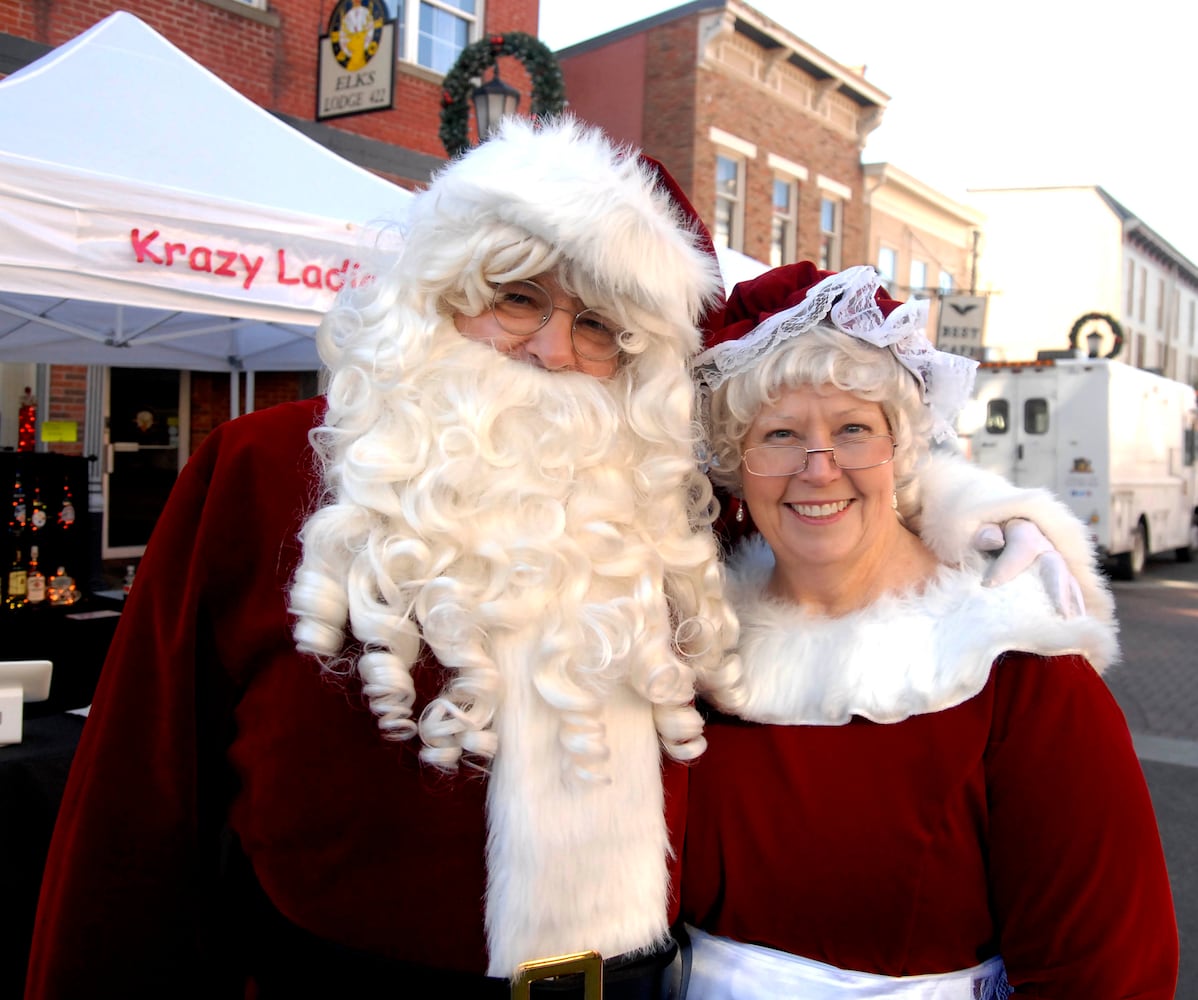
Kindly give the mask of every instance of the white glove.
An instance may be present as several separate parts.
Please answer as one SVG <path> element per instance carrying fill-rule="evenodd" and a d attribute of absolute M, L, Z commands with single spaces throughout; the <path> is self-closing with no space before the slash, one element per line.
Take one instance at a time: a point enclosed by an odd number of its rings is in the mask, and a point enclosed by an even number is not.
<path fill-rule="evenodd" d="M 1003 585 L 1035 565 L 1058 614 L 1067 619 L 1085 614 L 1084 601 L 1079 583 L 1071 573 L 1064 559 L 1047 538 L 1033 522 L 1022 518 L 1013 518 L 1002 526 L 993 522 L 982 524 L 974 535 L 974 546 L 981 551 L 1001 551 L 990 567 L 983 581 L 984 586 L 993 587 Z"/>

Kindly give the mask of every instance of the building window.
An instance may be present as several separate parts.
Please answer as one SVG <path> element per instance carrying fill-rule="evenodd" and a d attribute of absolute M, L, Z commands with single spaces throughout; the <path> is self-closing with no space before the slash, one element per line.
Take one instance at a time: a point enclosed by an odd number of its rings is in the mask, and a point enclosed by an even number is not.
<path fill-rule="evenodd" d="M 843 203 L 838 199 L 825 195 L 821 197 L 820 216 L 820 236 L 819 265 L 821 269 L 837 271 L 841 269 L 841 255 L 843 220 Z"/>
<path fill-rule="evenodd" d="M 1189 346 L 1193 347 L 1195 343 L 1196 315 L 1196 304 L 1194 299 L 1189 300 L 1188 319 Z"/>
<path fill-rule="evenodd" d="M 1137 315 L 1139 322 L 1144 323 L 1146 314 L 1146 298 L 1147 294 L 1146 279 L 1146 268 L 1142 265 L 1139 269 L 1139 279 L 1138 310 Z"/>
<path fill-rule="evenodd" d="M 1156 324 L 1158 331 L 1164 330 L 1165 323 L 1166 292 L 1164 278 L 1159 278 L 1157 285 L 1157 307 Z"/>
<path fill-rule="evenodd" d="M 924 261 L 913 259 L 910 266 L 909 288 L 912 297 L 925 298 L 928 286 L 928 264 Z"/>
<path fill-rule="evenodd" d="M 941 268 L 938 275 L 938 291 L 942 294 L 947 294 L 952 292 L 954 287 L 954 281 L 952 275 Z"/>
<path fill-rule="evenodd" d="M 237 0 L 241 3 L 246 6 L 261 10 L 267 10 L 267 0 Z"/>
<path fill-rule="evenodd" d="M 1132 316 L 1134 312 L 1135 265 L 1134 261 L 1129 258 L 1127 262 L 1126 289 L 1126 304 L 1125 308 L 1127 316 Z"/>
<path fill-rule="evenodd" d="M 880 246 L 878 251 L 877 268 L 883 285 L 890 294 L 895 295 L 897 288 L 897 252 L 890 247 Z"/>
<path fill-rule="evenodd" d="M 797 182 L 791 178 L 775 176 L 773 183 L 773 200 L 771 230 L 770 264 L 775 267 L 794 262 L 795 253 L 797 226 L 796 220 L 797 212 L 798 189 Z"/>
<path fill-rule="evenodd" d="M 770 260 L 772 267 L 794 262 L 797 255 L 798 233 L 798 217 L 801 185 L 808 181 L 809 173 L 805 166 L 774 153 L 768 153 L 767 158 L 768 168 L 773 171 L 773 177 Z M 746 151 L 756 156 L 755 146 Z"/>
<path fill-rule="evenodd" d="M 718 152 L 716 159 L 716 200 L 714 240 L 716 245 L 738 250 L 743 249 L 743 195 L 745 166 L 743 159 L 728 152 Z"/>
<path fill-rule="evenodd" d="M 483 0 L 384 0 L 389 14 L 397 20 L 398 33 L 397 56 L 399 60 L 417 64 L 441 74 L 448 73 L 465 47 L 481 37 L 483 21 Z"/>

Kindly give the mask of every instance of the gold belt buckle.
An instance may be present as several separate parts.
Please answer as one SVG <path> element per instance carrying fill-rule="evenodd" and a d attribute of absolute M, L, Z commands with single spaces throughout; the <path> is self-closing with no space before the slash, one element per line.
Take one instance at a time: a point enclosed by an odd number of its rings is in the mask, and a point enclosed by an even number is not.
<path fill-rule="evenodd" d="M 515 977 L 511 980 L 511 1000 L 531 1000 L 531 984 L 536 981 L 576 973 L 583 974 L 584 1000 L 603 1000 L 603 959 L 597 951 L 579 953 L 521 963 L 517 968 Z"/>

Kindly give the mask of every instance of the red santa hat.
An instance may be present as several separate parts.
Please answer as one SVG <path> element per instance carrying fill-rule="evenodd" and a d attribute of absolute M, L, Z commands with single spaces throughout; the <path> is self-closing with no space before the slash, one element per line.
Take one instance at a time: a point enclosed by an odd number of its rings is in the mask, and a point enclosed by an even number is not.
<path fill-rule="evenodd" d="M 720 314 L 724 288 L 710 236 L 682 191 L 661 163 L 613 141 L 600 130 L 566 117 L 539 122 L 510 115 L 495 136 L 444 166 L 415 200 L 410 212 L 407 240 L 419 257 L 429 246 L 473 246 L 486 227 L 515 227 L 558 249 L 577 267 L 583 268 L 596 289 L 615 300 L 626 300 L 663 321 L 657 333 L 677 338 L 686 355 L 694 355 L 702 347 L 698 330 Z"/>

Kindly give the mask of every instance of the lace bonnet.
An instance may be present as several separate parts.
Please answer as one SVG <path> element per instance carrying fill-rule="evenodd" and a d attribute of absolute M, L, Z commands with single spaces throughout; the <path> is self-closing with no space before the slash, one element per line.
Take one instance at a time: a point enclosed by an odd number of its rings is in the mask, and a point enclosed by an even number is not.
<path fill-rule="evenodd" d="M 863 264 L 838 272 L 821 271 L 808 261 L 777 268 L 736 286 L 729 297 L 721 326 L 693 362 L 701 412 L 706 427 L 712 393 L 727 380 L 750 370 L 780 345 L 820 325 L 829 326 L 891 353 L 916 379 L 933 417 L 932 440 L 938 442 L 955 438 L 955 417 L 972 393 L 978 363 L 969 358 L 937 350 L 925 336 L 928 312 L 927 300 L 896 301 L 887 295 L 874 268 Z"/>

